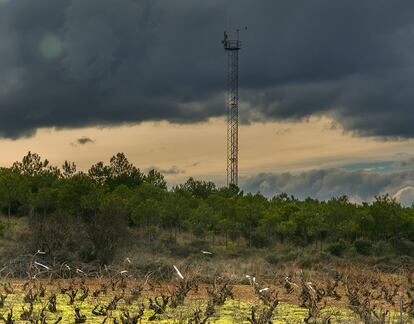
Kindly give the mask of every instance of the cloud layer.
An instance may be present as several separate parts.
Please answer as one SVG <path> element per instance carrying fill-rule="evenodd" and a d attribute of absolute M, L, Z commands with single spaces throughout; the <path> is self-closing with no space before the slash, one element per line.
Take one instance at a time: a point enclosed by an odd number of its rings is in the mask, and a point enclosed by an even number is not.
<path fill-rule="evenodd" d="M 243 34 L 243 48 L 241 55 L 242 119 L 246 122 L 258 120 L 303 118 L 315 114 L 324 114 L 334 117 L 346 129 L 364 135 L 410 137 L 414 135 L 412 107 L 414 100 L 414 65 L 412 53 L 414 48 L 414 1 L 407 0 L 369 0 L 353 1 L 309 0 L 276 1 L 220 0 L 116 0 L 20 0 L 0 2 L 0 137 L 16 138 L 31 135 L 40 127 L 77 127 L 89 125 L 114 125 L 154 120 L 189 123 L 225 114 L 223 90 L 226 58 L 220 43 L 223 31 L 231 20 L 233 27 L 248 25 L 250 29 Z"/>
<path fill-rule="evenodd" d="M 263 173 L 243 179 L 240 186 L 248 192 L 260 192 L 269 197 L 282 193 L 287 193 L 301 199 L 309 197 L 325 200 L 344 195 L 346 195 L 354 202 L 371 201 L 376 196 L 385 194 L 389 194 L 405 205 L 411 205 L 414 201 L 414 170 L 400 171 L 382 173 L 372 172 L 364 170 L 347 170 L 340 168 L 313 170 L 306 172 L 296 174 L 288 173 L 277 174 L 269 173 Z"/>

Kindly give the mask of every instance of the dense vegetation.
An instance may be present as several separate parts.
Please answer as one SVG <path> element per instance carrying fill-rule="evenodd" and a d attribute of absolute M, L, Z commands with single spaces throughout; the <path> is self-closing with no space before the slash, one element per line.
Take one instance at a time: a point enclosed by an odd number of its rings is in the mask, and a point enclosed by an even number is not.
<path fill-rule="evenodd" d="M 412 256 L 414 252 L 414 209 L 403 207 L 387 195 L 376 198 L 373 202 L 360 205 L 350 202 L 346 196 L 320 201 L 309 198 L 303 201 L 281 194 L 269 199 L 260 194 L 246 194 L 234 186 L 219 188 L 212 182 L 198 181 L 192 178 L 185 183 L 169 190 L 162 174 L 153 169 L 146 174 L 130 163 L 124 154 L 119 153 L 111 158 L 109 164 L 98 162 L 85 173 L 77 171 L 75 163 L 65 162 L 61 169 L 51 165 L 37 154 L 29 152 L 20 162 L 16 162 L 9 168 L 0 168 L 0 206 L 3 214 L 11 220 L 23 217 L 28 220 L 28 232 L 24 238 L 24 245 L 33 252 L 40 248 L 54 258 L 63 260 L 69 257 L 87 262 L 111 262 L 118 248 L 123 245 L 130 232 L 139 233 L 142 244 L 155 245 L 161 234 L 168 235 L 169 242 L 176 242 L 178 236 L 185 234 L 194 241 L 208 243 L 209 247 L 217 245 L 248 248 L 270 248 L 282 244 L 289 244 L 301 247 L 312 247 L 339 257 L 350 251 L 360 255 L 382 254 L 386 251 L 395 254 Z M 7 231 L 7 220 L 0 224 L 0 233 Z"/>

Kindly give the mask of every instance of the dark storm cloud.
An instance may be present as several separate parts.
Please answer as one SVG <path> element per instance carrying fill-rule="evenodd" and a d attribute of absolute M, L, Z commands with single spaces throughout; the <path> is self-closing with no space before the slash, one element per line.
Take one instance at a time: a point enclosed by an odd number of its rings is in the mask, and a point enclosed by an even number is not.
<path fill-rule="evenodd" d="M 166 169 L 155 167 L 151 167 L 147 169 L 147 172 L 151 170 L 155 170 L 159 172 L 164 175 L 173 175 L 184 174 L 185 172 L 184 170 L 180 169 L 176 166 L 172 166 L 172 167 Z"/>
<path fill-rule="evenodd" d="M 75 147 L 78 146 L 83 146 L 89 144 L 94 144 L 95 142 L 96 141 L 88 137 L 84 136 L 85 137 L 78 138 L 75 142 L 71 142 L 70 145 Z"/>
<path fill-rule="evenodd" d="M 88 137 L 83 137 L 78 139 L 77 138 L 77 143 L 81 145 L 92 144 L 96 142 L 92 139 Z"/>
<path fill-rule="evenodd" d="M 259 174 L 242 180 L 241 187 L 249 192 L 255 192 L 259 191 L 269 197 L 282 193 L 287 193 L 301 199 L 309 197 L 325 200 L 340 196 L 345 195 L 358 202 L 372 200 L 376 196 L 388 193 L 393 196 L 402 189 L 414 186 L 414 171 L 412 170 L 398 172 L 380 173 L 371 172 L 364 170 L 354 170 L 350 171 L 338 168 L 336 169 L 330 169 L 314 170 L 297 174 L 287 173 L 278 174 L 268 173 Z"/>
<path fill-rule="evenodd" d="M 304 118 L 313 114 L 325 114 L 334 117 L 346 129 L 365 135 L 413 137 L 414 133 L 412 107 L 414 100 L 414 65 L 412 53 L 414 48 L 414 2 L 410 0 L 293 0 L 287 1 L 265 0 L 260 1 L 238 0 L 176 0 L 16 0 L 0 2 L 0 136 L 15 138 L 32 135 L 38 127 L 78 127 L 90 125 L 113 125 L 151 120 L 166 120 L 181 123 L 205 120 L 225 113 L 223 92 L 226 57 L 219 40 L 229 20 L 234 27 L 248 25 L 250 29 L 243 33 L 243 48 L 241 53 L 240 82 L 243 106 L 242 117 L 243 121 Z"/>

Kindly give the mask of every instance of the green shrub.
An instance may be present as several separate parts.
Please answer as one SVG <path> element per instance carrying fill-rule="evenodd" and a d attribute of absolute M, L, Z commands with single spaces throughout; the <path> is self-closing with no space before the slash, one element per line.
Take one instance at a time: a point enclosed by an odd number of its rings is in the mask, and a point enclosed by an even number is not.
<path fill-rule="evenodd" d="M 77 251 L 77 257 L 83 262 L 89 263 L 97 259 L 97 254 L 94 248 L 94 247 L 93 243 L 88 240 L 84 240 L 82 244 Z"/>
<path fill-rule="evenodd" d="M 282 260 L 282 256 L 278 254 L 271 254 L 267 256 L 266 255 L 265 259 L 268 263 L 274 265 L 278 265 Z"/>
<path fill-rule="evenodd" d="M 198 237 L 204 239 L 206 235 L 206 232 L 203 226 L 199 225 L 199 226 L 194 227 L 192 231 L 192 234 L 196 237 Z"/>
<path fill-rule="evenodd" d="M 132 265 L 133 271 L 142 276 L 143 277 L 151 272 L 153 279 L 168 280 L 172 278 L 174 270 L 171 264 L 161 259 L 154 260 L 151 258 L 140 258 L 138 262 Z"/>
<path fill-rule="evenodd" d="M 253 246 L 253 247 L 260 248 L 264 248 L 270 246 L 271 243 L 268 237 L 265 235 L 259 232 L 255 232 L 251 237 L 251 242 Z"/>
<path fill-rule="evenodd" d="M 276 265 L 283 263 L 295 261 L 301 254 L 297 251 L 289 251 L 291 252 L 285 251 L 287 252 L 280 252 L 272 254 L 266 255 L 265 259 L 269 264 Z"/>
<path fill-rule="evenodd" d="M 372 241 L 365 239 L 357 239 L 354 243 L 355 250 L 360 254 L 366 256 L 372 255 L 373 251 L 373 245 Z"/>
<path fill-rule="evenodd" d="M 239 258 L 244 259 L 249 257 L 258 253 L 258 251 L 254 249 L 250 249 L 243 246 L 242 246 L 233 245 L 226 248 L 227 247 L 217 247 L 217 245 L 214 249 L 214 252 L 221 257 L 226 258 L 235 259 Z"/>
<path fill-rule="evenodd" d="M 6 231 L 7 225 L 3 222 L 0 221 L 0 237 L 3 237 Z"/>
<path fill-rule="evenodd" d="M 189 246 L 195 249 L 202 250 L 209 250 L 209 242 L 204 240 L 197 239 L 192 241 L 189 244 Z"/>
<path fill-rule="evenodd" d="M 393 253 L 393 247 L 389 242 L 383 241 L 380 241 L 373 243 L 373 253 L 377 256 L 384 256 L 382 255 Z"/>
<path fill-rule="evenodd" d="M 345 241 L 341 240 L 339 240 L 338 243 L 331 244 L 328 248 L 328 252 L 333 255 L 338 257 L 342 257 L 344 253 L 345 253 L 347 249 L 347 245 Z"/>
<path fill-rule="evenodd" d="M 168 247 L 168 246 L 177 244 L 177 240 L 173 237 L 169 236 L 164 238 L 159 239 L 160 242 L 164 245 Z"/>
<path fill-rule="evenodd" d="M 392 241 L 392 243 L 395 253 L 399 255 L 414 256 L 414 242 L 411 241 L 406 239 L 396 239 Z"/>
<path fill-rule="evenodd" d="M 182 245 L 174 244 L 175 245 L 171 245 L 168 249 L 170 253 L 170 255 L 180 257 L 187 257 L 191 254 L 195 252 L 196 250 L 190 246 L 186 245 Z"/>
<path fill-rule="evenodd" d="M 311 253 L 303 255 L 299 260 L 298 265 L 302 268 L 306 268 L 310 269 L 321 264 L 329 264 L 332 260 L 332 256 L 324 252 L 317 252 L 315 253 Z"/>

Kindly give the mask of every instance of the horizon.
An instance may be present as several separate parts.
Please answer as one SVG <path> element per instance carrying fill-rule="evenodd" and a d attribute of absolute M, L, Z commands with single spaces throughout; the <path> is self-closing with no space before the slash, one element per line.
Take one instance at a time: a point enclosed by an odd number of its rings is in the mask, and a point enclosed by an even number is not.
<path fill-rule="evenodd" d="M 243 188 L 250 184 L 253 188 L 257 188 L 253 182 L 257 179 L 252 177 L 249 178 L 241 178 L 242 185 L 238 187 L 241 193 L 246 194 L 260 195 L 270 200 L 275 197 L 286 195 L 295 199 L 304 201 L 310 198 L 317 201 L 330 201 L 341 198 L 346 197 L 350 203 L 362 206 L 365 203 L 374 203 L 379 198 L 390 197 L 403 207 L 412 207 L 413 205 L 411 198 L 414 194 L 414 186 L 408 186 L 401 189 L 393 195 L 388 192 L 383 192 L 370 199 L 363 200 L 358 196 L 351 196 L 347 194 L 332 194 L 322 197 L 312 197 L 308 192 L 305 183 L 298 187 L 302 191 L 297 196 L 287 191 L 267 192 L 265 187 L 255 191 Z M 66 164 L 74 166 L 74 172 L 70 177 L 77 175 L 83 175 L 90 176 L 90 170 L 99 163 L 103 163 L 103 165 L 109 167 L 111 162 L 109 158 L 108 161 L 97 161 L 89 166 L 87 169 L 79 169 L 75 161 L 66 160 L 60 165 L 55 165 L 46 157 L 40 156 L 38 153 L 29 151 L 21 160 L 14 161 L 10 166 L 0 166 L 0 171 L 2 168 L 14 171 L 14 167 L 22 163 L 24 164 L 26 158 L 32 159 L 35 156 L 39 158 L 39 162 L 43 161 L 47 162 L 47 166 L 54 175 L 56 169 L 59 173 L 53 176 L 61 177 L 65 178 L 64 173 Z M 166 189 L 173 191 L 178 187 L 184 185 L 193 180 L 200 183 L 211 183 L 218 189 L 227 188 L 228 184 L 221 184 L 208 179 L 188 177 L 179 182 L 169 183 L 167 179 L 170 174 L 176 174 L 181 173 L 178 168 L 165 169 L 154 167 L 143 169 L 131 162 L 123 152 L 117 152 L 111 156 L 111 160 L 120 154 L 124 156 L 131 165 L 136 168 L 144 177 L 153 171 L 157 171 L 165 181 Z M 278 175 L 270 175 L 276 178 L 279 176 L 291 178 L 293 182 L 301 178 L 307 173 L 318 173 L 322 170 L 314 169 L 309 171 L 294 173 L 285 173 Z M 324 172 L 330 173 L 343 172 L 348 172 L 344 169 L 327 168 Z M 356 169 L 359 173 L 367 172 L 371 172 L 371 170 Z M 269 174 L 261 173 L 256 177 L 267 177 Z M 381 177 L 381 174 L 374 172 L 373 177 Z M 284 183 L 290 183 L 285 178 Z"/>

